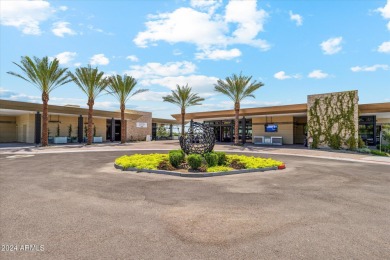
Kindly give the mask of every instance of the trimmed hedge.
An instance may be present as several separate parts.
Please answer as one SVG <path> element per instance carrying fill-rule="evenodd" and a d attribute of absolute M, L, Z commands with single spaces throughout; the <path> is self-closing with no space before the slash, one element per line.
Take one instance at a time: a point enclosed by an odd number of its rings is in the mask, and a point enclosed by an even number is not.
<path fill-rule="evenodd" d="M 171 165 L 177 168 L 184 160 L 185 158 L 184 152 L 181 150 L 173 150 L 169 152 L 169 161 Z"/>
<path fill-rule="evenodd" d="M 207 163 L 208 167 L 213 167 L 218 165 L 218 161 L 219 161 L 218 155 L 214 152 L 209 152 L 211 153 L 206 153 L 205 152 L 204 157 Z"/>
<path fill-rule="evenodd" d="M 217 153 L 218 159 L 218 165 L 224 165 L 226 164 L 227 156 L 226 158 L 226 153 L 224 152 L 215 152 L 216 155 Z"/>
<path fill-rule="evenodd" d="M 200 168 L 202 164 L 202 156 L 198 154 L 191 154 L 187 156 L 187 162 L 191 169 L 196 170 Z"/>

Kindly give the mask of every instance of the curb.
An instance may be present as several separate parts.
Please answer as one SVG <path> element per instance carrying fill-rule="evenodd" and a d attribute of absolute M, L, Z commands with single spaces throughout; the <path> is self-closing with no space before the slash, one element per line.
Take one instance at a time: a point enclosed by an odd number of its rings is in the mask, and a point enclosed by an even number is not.
<path fill-rule="evenodd" d="M 212 177 L 230 175 L 231 175 L 254 172 L 261 172 L 274 170 L 278 170 L 278 167 L 259 168 L 255 169 L 245 169 L 237 170 L 226 172 L 201 173 L 182 173 L 173 171 L 157 170 L 144 169 L 132 168 L 125 168 L 121 166 L 114 163 L 114 167 L 123 171 L 129 171 L 142 172 L 158 174 L 175 176 L 178 177 L 197 178 L 208 177 Z"/>

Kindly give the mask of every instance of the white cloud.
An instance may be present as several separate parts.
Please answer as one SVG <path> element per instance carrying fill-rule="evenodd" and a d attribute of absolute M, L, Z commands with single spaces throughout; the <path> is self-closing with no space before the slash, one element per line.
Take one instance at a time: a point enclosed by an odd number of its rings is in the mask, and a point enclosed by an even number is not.
<path fill-rule="evenodd" d="M 289 11 L 290 19 L 291 21 L 295 21 L 297 26 L 301 26 L 303 23 L 303 17 L 301 15 L 297 14 L 295 14 L 291 11 Z"/>
<path fill-rule="evenodd" d="M 290 78 L 298 79 L 302 77 L 298 74 L 288 75 L 283 71 L 280 71 L 274 74 L 274 78 L 275 78 L 279 80 L 292 79 Z"/>
<path fill-rule="evenodd" d="M 341 44 L 343 39 L 342 37 L 334 37 L 336 38 L 331 38 L 321 43 L 320 45 L 325 55 L 332 55 L 338 53 L 342 48 Z"/>
<path fill-rule="evenodd" d="M 82 64 L 79 62 L 75 63 L 74 64 L 75 67 L 80 67 Z"/>
<path fill-rule="evenodd" d="M 386 42 L 384 42 L 378 47 L 377 51 L 379 52 L 386 53 L 390 53 L 390 41 Z"/>
<path fill-rule="evenodd" d="M 138 94 L 131 97 L 130 100 L 135 101 L 155 101 L 153 102 L 163 101 L 162 97 L 170 94 L 170 92 L 164 92 L 150 91 L 146 91 L 148 92 L 143 92 Z"/>
<path fill-rule="evenodd" d="M 71 63 L 77 55 L 77 53 L 75 52 L 63 52 L 56 55 L 55 56 L 59 61 L 59 63 L 63 65 L 67 65 Z"/>
<path fill-rule="evenodd" d="M 193 73 L 196 69 L 196 65 L 191 62 L 185 61 L 180 62 L 169 62 L 164 64 L 152 62 L 142 66 L 140 65 L 136 65 L 130 66 L 131 70 L 125 72 L 125 73 L 134 77 L 135 78 L 154 78 L 159 77 L 170 76 L 183 75 Z"/>
<path fill-rule="evenodd" d="M 200 9 L 201 10 L 208 11 L 208 13 L 213 14 L 217 8 L 218 8 L 221 6 L 222 0 L 191 0 L 190 3 L 191 7 Z"/>
<path fill-rule="evenodd" d="M 130 55 L 125 58 L 133 62 L 138 62 L 139 60 L 137 56 L 133 55 Z"/>
<path fill-rule="evenodd" d="M 182 42 L 194 44 L 202 52 L 209 50 L 225 49 L 228 45 L 237 44 L 247 44 L 258 48 L 264 51 L 269 49 L 270 45 L 264 40 L 257 38 L 258 34 L 264 30 L 263 26 L 268 16 L 267 12 L 263 10 L 258 10 L 255 1 L 231 1 L 226 5 L 224 16 L 209 11 L 196 10 L 192 8 L 182 7 L 168 13 L 162 13 L 155 15 L 149 15 L 146 24 L 146 30 L 139 32 L 133 40 L 136 45 L 144 48 L 154 44 L 159 41 L 165 41 L 172 44 Z M 194 8 L 205 8 L 210 5 L 217 6 L 220 1 L 192 1 L 191 3 Z"/>
<path fill-rule="evenodd" d="M 239 49 L 235 48 L 234 49 L 226 50 L 205 50 L 202 52 L 196 53 L 196 59 L 201 59 L 220 60 L 228 60 L 241 56 L 241 52 Z"/>
<path fill-rule="evenodd" d="M 308 76 L 309 78 L 320 79 L 328 78 L 330 75 L 321 71 L 322 70 L 314 70 L 308 74 Z"/>
<path fill-rule="evenodd" d="M 359 66 L 351 67 L 351 71 L 356 72 L 373 72 L 378 70 L 379 69 L 386 70 L 390 70 L 390 66 L 389 65 L 381 64 L 375 64 L 377 65 L 369 66 Z"/>
<path fill-rule="evenodd" d="M 177 84 L 181 86 L 187 84 L 196 92 L 210 96 L 208 93 L 213 92 L 214 86 L 218 79 L 218 78 L 210 76 L 200 75 L 190 75 L 186 76 L 173 76 L 165 77 L 150 79 L 146 79 L 139 81 L 140 85 L 145 86 L 150 86 L 157 85 L 162 86 L 168 88 L 172 90 L 176 89 Z"/>
<path fill-rule="evenodd" d="M 66 6 L 61 6 L 60 5 L 59 10 L 64 11 L 68 10 L 68 7 Z"/>
<path fill-rule="evenodd" d="M 93 56 L 92 56 L 90 60 L 90 64 L 93 65 L 105 65 L 109 64 L 109 59 L 103 54 L 97 54 Z"/>
<path fill-rule="evenodd" d="M 383 7 L 382 8 L 378 8 L 377 11 L 379 11 L 384 18 L 389 19 L 390 19 L 390 0 L 387 0 L 387 4 Z"/>
<path fill-rule="evenodd" d="M 8 26 L 12 26 L 22 31 L 22 33 L 30 35 L 39 35 L 42 33 L 40 27 L 40 23 L 46 21 L 55 11 L 50 5 L 50 3 L 46 1 L 1 1 L 0 16 L 1 25 Z"/>
<path fill-rule="evenodd" d="M 52 30 L 53 34 L 59 37 L 64 37 L 66 34 L 71 35 L 75 35 L 76 33 L 75 31 L 70 28 L 69 27 L 70 23 L 69 22 L 65 22 L 61 21 L 63 22 L 57 22 L 53 24 Z"/>
<path fill-rule="evenodd" d="M 390 0 L 387 0 L 387 2 L 385 6 L 377 9 L 376 11 L 380 12 L 383 18 L 386 19 L 390 19 Z M 387 25 L 387 29 L 390 30 L 390 20 Z"/>

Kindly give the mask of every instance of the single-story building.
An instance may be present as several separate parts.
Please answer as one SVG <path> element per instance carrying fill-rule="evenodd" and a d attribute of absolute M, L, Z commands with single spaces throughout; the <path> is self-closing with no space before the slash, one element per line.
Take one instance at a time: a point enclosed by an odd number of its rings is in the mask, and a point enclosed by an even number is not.
<path fill-rule="evenodd" d="M 40 143 L 42 127 L 42 104 L 5 100 L 0 100 L 0 142 L 11 142 Z M 74 142 L 85 142 L 86 138 L 87 121 L 88 109 L 73 105 L 59 106 L 50 104 L 48 108 L 49 118 L 48 130 L 49 134 L 49 142 L 55 143 Z M 151 118 L 153 113 L 133 110 L 126 110 L 125 114 L 127 137 L 128 141 L 146 140 L 149 135 L 152 139 L 154 125 L 159 124 L 177 125 L 178 124 L 175 120 Z M 120 111 L 106 111 L 94 109 L 93 115 L 94 135 L 95 142 L 116 141 L 120 141 L 121 129 Z"/>
<path fill-rule="evenodd" d="M 358 95 L 357 91 L 348 91 L 314 95 L 308 96 L 308 103 L 266 107 L 246 108 L 240 109 L 239 134 L 239 138 L 241 143 L 250 142 L 264 144 L 303 144 L 306 137 L 311 138 L 313 142 L 317 141 L 319 145 L 327 141 L 332 135 L 337 134 L 345 137 L 345 143 L 352 134 L 357 140 L 358 134 L 367 144 L 372 145 L 376 144 L 379 139 L 380 128 L 384 124 L 390 124 L 390 102 L 383 103 L 363 104 L 358 104 Z M 232 108 L 231 110 L 227 110 L 187 113 L 184 118 L 189 121 L 202 122 L 213 127 L 217 142 L 230 142 L 234 141 L 234 117 L 235 113 Z M 181 118 L 180 113 L 171 115 L 180 123 Z"/>

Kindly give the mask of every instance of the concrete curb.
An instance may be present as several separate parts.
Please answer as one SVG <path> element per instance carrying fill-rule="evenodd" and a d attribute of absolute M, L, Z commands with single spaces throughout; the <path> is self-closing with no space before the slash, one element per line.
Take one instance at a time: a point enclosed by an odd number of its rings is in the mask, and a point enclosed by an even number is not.
<path fill-rule="evenodd" d="M 152 173 L 156 174 L 169 175 L 179 177 L 199 178 L 204 177 L 212 177 L 230 175 L 231 175 L 254 172 L 261 172 L 274 170 L 278 170 L 278 167 L 259 168 L 257 169 L 245 169 L 237 170 L 226 172 L 201 173 L 182 173 L 173 171 L 157 170 L 144 169 L 132 168 L 124 168 L 121 166 L 114 163 L 114 167 L 123 171 L 130 171 L 141 172 Z"/>

